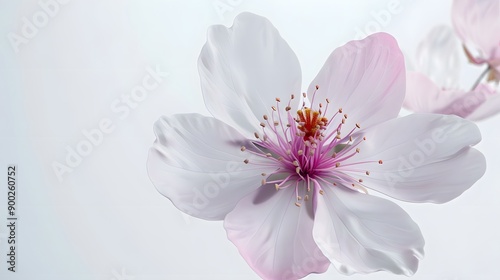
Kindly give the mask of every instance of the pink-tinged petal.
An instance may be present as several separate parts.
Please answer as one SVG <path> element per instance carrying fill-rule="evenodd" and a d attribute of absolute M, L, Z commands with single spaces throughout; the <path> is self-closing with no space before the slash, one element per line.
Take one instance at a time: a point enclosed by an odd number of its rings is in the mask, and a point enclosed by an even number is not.
<path fill-rule="evenodd" d="M 496 0 L 454 0 L 452 8 L 452 20 L 456 32 L 461 39 L 466 45 L 470 45 L 475 48 L 480 52 L 479 56 L 489 61 L 500 58 L 500 33 L 500 1 Z"/>
<path fill-rule="evenodd" d="M 240 150 L 241 146 L 251 147 L 254 145 L 231 127 L 212 117 L 207 117 L 196 114 L 186 114 L 160 118 L 155 124 L 154 128 L 157 138 L 149 153 L 147 165 L 149 177 L 159 192 L 171 200 L 178 209 L 190 215 L 207 220 L 221 220 L 230 212 L 241 198 L 250 193 L 260 186 L 262 172 L 270 172 L 274 169 L 247 164 L 243 162 L 248 157 L 248 153 Z"/>
<path fill-rule="evenodd" d="M 480 85 L 472 91 L 463 93 L 460 97 L 456 99 L 445 107 L 441 108 L 437 113 L 448 114 L 454 114 L 473 121 L 478 121 L 496 114 L 500 111 L 500 107 L 498 101 L 498 94 L 493 91 L 489 86 L 484 85 Z"/>
<path fill-rule="evenodd" d="M 360 132 L 358 136 L 365 136 L 366 140 L 360 146 L 360 153 L 346 162 L 346 166 L 350 163 L 370 161 L 373 163 L 365 163 L 346 168 L 346 172 L 362 179 L 365 186 L 400 200 L 415 202 L 425 202 L 442 203 L 452 200 L 469 188 L 484 174 L 486 167 L 485 158 L 481 153 L 471 147 L 482 139 L 478 128 L 473 122 L 451 115 L 414 114 L 405 117 L 392 120 Z M 368 176 L 364 174 L 365 170 L 370 172 Z M 382 159 L 382 164 L 377 163 Z M 351 172 L 355 170 L 362 172 Z"/>
<path fill-rule="evenodd" d="M 416 67 L 417 71 L 423 73 L 439 86 L 445 88 L 455 88 L 459 85 L 460 79 L 460 59 L 463 55 L 463 50 L 459 41 L 451 27 L 442 25 L 433 28 L 420 43 L 417 49 L 416 60 Z M 408 79 L 407 81 L 407 89 L 408 87 Z"/>
<path fill-rule="evenodd" d="M 456 97 L 454 95 L 442 94 L 443 90 L 439 87 L 425 75 L 417 72 L 407 72 L 406 95 L 403 103 L 403 107 L 414 112 L 421 113 L 432 113 L 443 107 Z"/>
<path fill-rule="evenodd" d="M 313 232 L 314 239 L 322 251 L 337 268 L 341 272 L 346 274 L 359 273 L 369 273 L 379 271 L 387 271 L 397 274 L 403 274 L 409 276 L 415 273 L 418 267 L 418 259 L 423 257 L 423 247 L 425 243 L 419 228 L 406 212 L 394 203 L 384 199 L 360 193 L 341 186 L 335 187 L 327 186 L 324 190 L 323 195 L 318 195 Z"/>
<path fill-rule="evenodd" d="M 487 94 L 481 87 L 473 91 L 451 90 L 441 89 L 427 77 L 420 73 L 410 71 L 407 75 L 407 90 L 403 107 L 417 113 L 434 113 L 455 115 L 466 118 L 487 102 Z"/>
<path fill-rule="evenodd" d="M 243 199 L 238 203 L 234 210 L 226 216 L 224 224 L 228 237 L 235 245 L 243 257 L 254 271 L 261 277 L 265 279 L 299 279 L 311 273 L 321 273 L 327 270 L 330 262 L 321 252 L 312 238 L 313 220 L 312 200 L 301 201 L 302 207 L 295 206 L 296 198 L 295 189 L 291 187 L 277 191 L 274 186 L 266 185 Z"/>
<path fill-rule="evenodd" d="M 479 84 L 475 91 L 474 91 L 477 95 L 476 99 L 472 99 L 472 101 L 483 98 L 486 100 L 466 118 L 471 120 L 476 121 L 482 120 L 494 116 L 500 112 L 500 93 L 496 91 L 486 84 Z"/>
<path fill-rule="evenodd" d="M 271 107 L 276 104 L 276 97 L 280 98 L 284 104 L 290 100 L 290 94 L 300 95 L 301 77 L 301 71 L 297 57 L 272 24 L 265 18 L 249 13 L 242 13 L 235 18 L 233 26 L 229 28 L 220 25 L 212 26 L 208 31 L 208 37 L 199 58 L 198 65 L 203 94 L 207 108 L 213 116 L 236 128 L 241 133 L 250 139 L 255 131 L 260 131 L 259 126 L 264 114 L 270 115 Z M 298 96 L 291 108 L 297 108 Z"/>
<path fill-rule="evenodd" d="M 401 108 L 405 93 L 405 71 L 404 58 L 394 38 L 390 35 L 383 33 L 377 33 L 359 41 L 352 41 L 341 47 L 334 50 L 317 76 L 311 84 L 308 91 L 309 98 L 311 98 L 316 85 L 320 86 L 313 101 L 324 103 L 326 98 L 331 102 L 330 106 L 335 110 L 341 107 L 348 117 L 344 130 L 350 130 L 357 123 L 361 123 L 366 127 L 374 125 L 397 116 Z M 342 113 L 332 123 L 339 124 Z"/>

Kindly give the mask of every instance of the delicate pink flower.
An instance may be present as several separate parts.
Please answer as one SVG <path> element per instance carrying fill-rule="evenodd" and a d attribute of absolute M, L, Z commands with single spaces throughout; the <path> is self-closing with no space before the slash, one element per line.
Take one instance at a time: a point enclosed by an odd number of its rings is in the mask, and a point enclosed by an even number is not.
<path fill-rule="evenodd" d="M 457 197 L 481 177 L 485 170 L 484 156 L 470 146 L 480 142 L 480 133 L 475 124 L 454 116 L 418 114 L 396 119 L 404 97 L 405 79 L 403 56 L 394 38 L 380 32 L 361 41 L 352 41 L 332 53 L 304 96 L 306 105 L 301 102 L 301 70 L 296 56 L 269 21 L 259 16 L 243 13 L 236 18 L 232 27 L 214 26 L 209 29 L 207 42 L 203 48 L 199 60 L 202 91 L 208 109 L 214 117 L 207 117 L 196 114 L 185 114 L 159 118 L 154 127 L 157 139 L 150 151 L 148 162 L 148 173 L 155 186 L 183 212 L 207 220 L 223 220 L 228 237 L 255 272 L 264 279 L 299 279 L 311 273 L 323 273 L 332 262 L 343 273 L 368 273 L 383 270 L 398 274 L 412 275 L 417 269 L 419 260 L 423 255 L 424 240 L 416 223 L 395 203 L 366 193 L 370 189 L 404 201 L 443 203 Z"/>
<path fill-rule="evenodd" d="M 488 79 L 489 81 L 493 80 L 500 81 L 500 0 L 454 0 L 452 8 L 452 18 L 454 27 L 458 35 L 464 44 L 464 48 L 470 61 L 476 64 L 488 64 L 491 70 Z M 471 51 L 478 51 L 477 55 L 472 54 Z M 474 48 L 470 51 L 469 47 Z"/>
<path fill-rule="evenodd" d="M 500 112 L 500 95 L 487 84 L 480 84 L 473 90 L 469 91 L 457 89 L 448 89 L 440 87 L 426 76 L 418 72 L 409 72 L 407 78 L 407 92 L 403 107 L 413 112 L 422 113 L 434 113 L 456 115 L 470 120 L 477 121 L 490 117 Z"/>
<path fill-rule="evenodd" d="M 414 112 L 423 113 L 430 113 L 451 114 L 476 121 L 490 117 L 500 112 L 500 94 L 490 85 L 486 83 L 478 83 L 481 79 L 469 90 L 461 89 L 459 85 L 461 72 L 460 58 L 463 54 L 459 42 L 451 28 L 446 26 L 435 26 L 418 46 L 414 72 L 407 72 L 406 94 L 403 107 Z"/>

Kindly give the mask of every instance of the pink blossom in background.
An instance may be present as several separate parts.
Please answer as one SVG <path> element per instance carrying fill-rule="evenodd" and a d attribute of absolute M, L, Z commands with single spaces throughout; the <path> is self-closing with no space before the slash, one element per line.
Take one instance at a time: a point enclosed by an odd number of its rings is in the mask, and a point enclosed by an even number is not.
<path fill-rule="evenodd" d="M 473 85 L 473 89 L 467 90 L 460 86 L 462 65 L 460 65 L 460 58 L 465 55 L 459 41 L 452 29 L 446 26 L 435 26 L 421 42 L 417 50 L 415 69 L 407 74 L 406 94 L 403 107 L 413 112 L 422 113 L 435 113 L 456 115 L 470 120 L 477 121 L 490 117 L 500 112 L 500 96 L 494 86 L 484 82 Z"/>
<path fill-rule="evenodd" d="M 472 63 L 479 64 L 487 64 L 491 70 L 488 77 L 489 81 L 495 80 L 500 81 L 500 0 L 454 0 L 452 8 L 452 20 L 455 31 L 463 43 L 469 59 Z"/>
<path fill-rule="evenodd" d="M 416 114 L 397 119 L 405 94 L 405 69 L 403 56 L 394 38 L 384 33 L 374 34 L 361 41 L 352 41 L 334 51 L 304 94 L 301 93 L 301 70 L 297 57 L 270 22 L 259 16 L 243 12 L 236 18 L 232 27 L 214 26 L 209 29 L 208 38 L 199 58 L 199 70 L 203 95 L 207 107 L 213 118 L 191 113 L 162 117 L 154 125 L 156 140 L 150 151 L 147 165 L 150 178 L 160 193 L 168 198 L 183 212 L 205 220 L 223 220 L 228 237 L 252 269 L 263 279 L 298 279 L 313 273 L 324 273 L 331 263 L 344 274 L 386 271 L 398 274 L 411 275 L 417 270 L 419 261 L 423 256 L 424 239 L 417 225 L 401 207 L 391 201 L 367 194 L 372 190 L 403 201 L 443 203 L 454 199 L 474 184 L 485 173 L 485 160 L 482 154 L 472 147 L 482 139 L 476 124 L 455 116 L 431 114 Z"/>

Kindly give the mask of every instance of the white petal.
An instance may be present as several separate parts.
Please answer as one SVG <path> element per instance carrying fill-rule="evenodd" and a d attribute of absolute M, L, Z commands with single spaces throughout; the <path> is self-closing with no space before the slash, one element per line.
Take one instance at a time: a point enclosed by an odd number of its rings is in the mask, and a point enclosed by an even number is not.
<path fill-rule="evenodd" d="M 314 239 L 322 251 L 342 273 L 351 274 L 355 272 L 368 273 L 383 270 L 398 274 L 412 275 L 418 269 L 418 259 L 423 256 L 424 240 L 418 227 L 405 211 L 395 204 L 384 199 L 364 194 L 340 186 L 324 188 L 324 195 L 318 195 L 313 233 Z"/>
<path fill-rule="evenodd" d="M 313 101 L 325 103 L 325 99 L 328 98 L 334 111 L 341 107 L 349 117 L 344 128 L 350 131 L 357 122 L 366 127 L 379 123 L 397 116 L 401 108 L 405 92 L 405 72 L 404 59 L 395 39 L 390 35 L 383 33 L 378 33 L 359 41 L 352 41 L 334 51 L 329 57 L 317 76 L 311 84 L 308 92 L 310 99 L 315 89 L 315 85 L 320 86 Z M 340 114 L 330 127 L 336 128 L 343 114 Z"/>
<path fill-rule="evenodd" d="M 154 128 L 157 138 L 153 146 L 150 150 L 147 164 L 149 177 L 160 193 L 168 198 L 182 211 L 193 216 L 209 220 L 221 220 L 231 211 L 240 199 L 260 186 L 262 177 L 260 173 L 273 171 L 268 167 L 262 167 L 243 163 L 249 154 L 240 150 L 241 146 L 252 147 L 252 143 L 247 140 L 231 127 L 211 117 L 206 117 L 196 114 L 187 114 L 160 118 L 155 124 Z"/>
<path fill-rule="evenodd" d="M 463 55 L 463 51 L 460 46 L 460 42 L 454 33 L 452 27 L 441 25 L 433 28 L 418 46 L 416 58 L 416 67 L 417 71 L 423 73 L 440 87 L 449 88 L 456 88 L 459 86 L 460 76 L 460 59 Z"/>
<path fill-rule="evenodd" d="M 264 114 L 270 115 L 271 107 L 276 104 L 275 97 L 280 98 L 284 104 L 288 103 L 291 94 L 297 95 L 291 108 L 297 108 L 298 94 L 300 94 L 301 78 L 301 71 L 297 57 L 272 24 L 265 18 L 248 13 L 242 13 L 236 17 L 232 27 L 214 26 L 209 29 L 207 42 L 202 50 L 198 63 L 202 89 L 206 105 L 212 115 L 238 129 L 240 133 L 250 138 L 255 131 L 260 131 L 259 126 Z"/>
<path fill-rule="evenodd" d="M 360 153 L 350 159 L 345 164 L 368 161 L 373 162 L 346 167 L 345 171 L 358 178 L 362 178 L 366 187 L 379 191 L 397 199 L 414 202 L 428 202 L 441 203 L 446 202 L 458 196 L 474 184 L 484 174 L 486 166 L 484 155 L 469 146 L 476 144 L 482 139 L 478 128 L 474 123 L 455 116 L 447 115 L 421 114 L 414 114 L 405 117 L 392 120 L 360 132 L 359 136 L 365 136 L 367 140 L 360 145 Z M 370 171 L 369 177 L 364 174 L 365 170 Z M 379 160 L 383 160 L 383 164 L 378 164 Z M 351 172 L 355 170 L 362 172 Z"/>
<path fill-rule="evenodd" d="M 311 273 L 320 273 L 326 271 L 330 263 L 328 259 L 322 254 L 312 237 L 313 217 L 312 200 L 305 201 L 301 200 L 302 206 L 298 208 L 295 204 L 296 200 L 295 189 L 291 187 L 277 191 L 273 186 L 265 186 L 241 200 L 232 212 L 227 215 L 224 224 L 229 239 L 234 243 L 245 260 L 259 276 L 265 279 L 299 279 Z"/>

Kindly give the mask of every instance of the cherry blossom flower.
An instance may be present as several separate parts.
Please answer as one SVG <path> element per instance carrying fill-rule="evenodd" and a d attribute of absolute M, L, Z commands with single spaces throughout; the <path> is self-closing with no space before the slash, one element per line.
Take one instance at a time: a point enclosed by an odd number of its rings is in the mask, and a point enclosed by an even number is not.
<path fill-rule="evenodd" d="M 195 114 L 182 114 L 162 117 L 154 125 L 156 140 L 150 151 L 147 165 L 150 178 L 160 193 L 169 198 L 178 209 L 195 217 L 208 220 L 223 220 L 228 237 L 252 269 L 263 279 L 298 279 L 313 273 L 324 273 L 332 262 L 341 273 L 386 271 L 398 274 L 413 275 L 423 254 L 424 240 L 418 226 L 401 207 L 390 201 L 368 193 L 374 191 L 403 201 L 444 203 L 460 195 L 482 176 L 485 170 L 484 156 L 472 147 L 482 139 L 477 126 L 471 122 L 455 116 L 420 113 L 397 119 L 404 97 L 405 85 L 404 59 L 394 38 L 384 33 L 374 34 L 361 41 L 353 41 L 333 51 L 305 94 L 301 92 L 301 71 L 297 57 L 270 22 L 266 18 L 243 12 L 236 18 L 232 27 L 214 26 L 208 30 L 208 39 L 199 56 L 199 70 L 202 90 L 206 105 L 213 118 Z"/>
<path fill-rule="evenodd" d="M 421 113 L 429 113 L 452 114 L 475 121 L 481 120 L 494 115 L 500 112 L 500 95 L 494 87 L 487 83 L 480 83 L 486 71 L 479 77 L 474 85 L 469 90 L 461 88 L 460 84 L 462 71 L 460 63 L 463 53 L 458 39 L 451 28 L 446 26 L 435 26 L 421 42 L 418 47 L 414 69 L 407 74 L 407 89 L 403 107 L 411 111 Z"/>
<path fill-rule="evenodd" d="M 464 49 L 470 62 L 476 64 L 487 64 L 489 72 L 488 81 L 500 81 L 500 0 L 454 0 L 452 8 L 452 19 L 455 30 L 464 45 Z M 477 53 L 475 56 L 473 53 Z"/>

